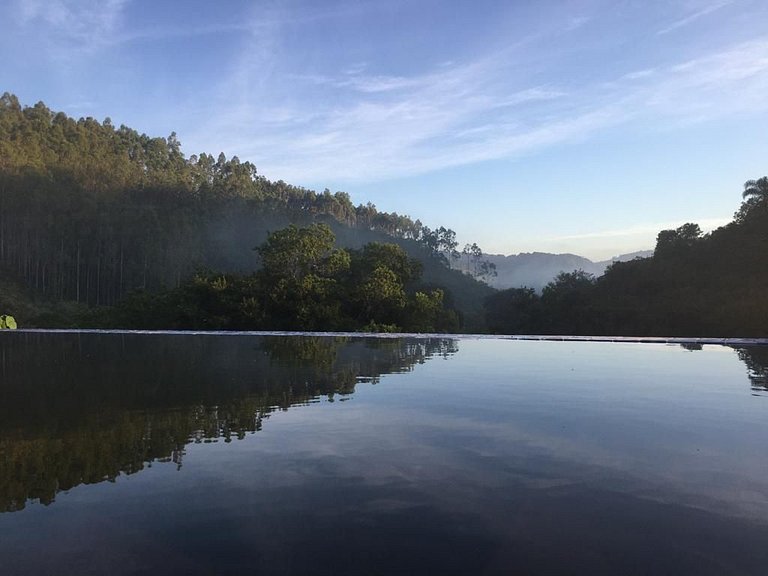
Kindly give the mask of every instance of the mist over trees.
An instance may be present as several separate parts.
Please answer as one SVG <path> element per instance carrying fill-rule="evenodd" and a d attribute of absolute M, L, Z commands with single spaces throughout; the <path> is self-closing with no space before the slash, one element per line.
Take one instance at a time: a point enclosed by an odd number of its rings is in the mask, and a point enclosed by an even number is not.
<path fill-rule="evenodd" d="M 407 216 L 379 211 L 370 203 L 355 206 L 346 192 L 315 191 L 264 178 L 250 162 L 203 153 L 185 158 L 175 133 L 165 138 L 149 137 L 125 126 L 115 127 L 109 119 L 99 122 L 90 117 L 76 120 L 41 103 L 24 108 L 16 97 L 6 92 L 0 99 L 0 269 L 19 280 L 46 302 L 75 302 L 91 307 L 114 306 L 133 290 L 154 291 L 177 288 L 189 282 L 200 269 L 248 275 L 258 264 L 252 249 L 266 240 L 269 233 L 294 224 L 301 227 L 323 222 L 330 227 L 341 245 L 357 249 L 370 242 L 395 242 L 424 263 L 424 282 L 446 286 L 446 300 L 462 308 L 462 318 L 481 323 L 481 299 L 490 292 L 484 286 L 448 269 L 456 251 L 455 232 L 443 227 L 434 230 Z"/>
<path fill-rule="evenodd" d="M 525 286 L 534 289 L 538 293 L 561 272 L 567 272 L 579 269 L 600 277 L 610 265 L 617 261 L 631 260 L 640 257 L 647 257 L 653 254 L 653 250 L 644 250 L 615 256 L 610 259 L 601 261 L 593 261 L 584 257 L 567 253 L 558 254 L 537 252 L 513 254 L 509 255 L 486 254 L 482 257 L 495 267 L 495 274 L 488 277 L 487 282 L 491 287 L 501 290 Z"/>
<path fill-rule="evenodd" d="M 292 225 L 273 233 L 256 249 L 262 262 L 260 269 L 252 275 L 199 273 L 176 289 L 154 293 L 140 292 L 127 296 L 104 320 L 107 324 L 131 328 L 221 330 L 365 331 L 454 332 L 460 327 L 457 312 L 445 307 L 443 290 L 421 288 L 419 283 L 423 266 L 395 244 L 369 243 L 358 251 L 334 247 L 335 235 L 325 223 L 302 228 Z"/>

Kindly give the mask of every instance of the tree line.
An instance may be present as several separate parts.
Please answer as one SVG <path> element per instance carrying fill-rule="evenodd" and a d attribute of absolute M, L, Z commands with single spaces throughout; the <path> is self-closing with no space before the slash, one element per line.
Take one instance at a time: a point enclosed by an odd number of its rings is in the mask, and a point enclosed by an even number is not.
<path fill-rule="evenodd" d="M 499 333 L 653 336 L 768 337 L 768 300 L 765 295 L 768 284 L 768 177 L 745 182 L 742 195 L 743 201 L 732 222 L 705 235 L 696 223 L 688 223 L 675 229 L 659 231 L 653 257 L 613 263 L 600 278 L 579 270 L 560 274 L 538 294 L 532 289 L 524 287 L 501 291 L 488 297 L 485 302 L 487 324 L 490 330 Z"/>

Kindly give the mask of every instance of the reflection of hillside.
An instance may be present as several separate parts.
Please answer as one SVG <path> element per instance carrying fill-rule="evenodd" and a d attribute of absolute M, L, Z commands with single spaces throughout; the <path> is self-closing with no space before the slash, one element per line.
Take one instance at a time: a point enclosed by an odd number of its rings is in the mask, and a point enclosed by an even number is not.
<path fill-rule="evenodd" d="M 252 337 L 170 336 L 115 334 L 4 334 L 0 342 L 0 511 L 20 510 L 30 498 L 49 504 L 58 492 L 82 484 L 115 479 L 120 473 L 135 473 L 153 461 L 175 461 L 180 467 L 185 445 L 191 442 L 228 441 L 259 430 L 271 412 L 311 402 L 319 397 L 351 394 L 359 381 L 376 382 L 382 374 L 409 371 L 435 354 L 448 355 L 457 350 L 455 341 L 440 339 L 369 339 L 330 337 Z"/>

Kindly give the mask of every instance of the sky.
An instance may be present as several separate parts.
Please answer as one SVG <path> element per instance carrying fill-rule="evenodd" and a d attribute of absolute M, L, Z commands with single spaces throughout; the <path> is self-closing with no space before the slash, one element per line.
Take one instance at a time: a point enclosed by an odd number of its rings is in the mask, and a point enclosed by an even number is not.
<path fill-rule="evenodd" d="M 443 225 L 456 231 L 460 244 L 477 242 L 486 253 L 569 252 L 597 259 L 653 247 L 657 231 L 694 221 L 707 231 L 728 222 L 739 206 L 744 182 L 768 174 L 768 3 L 763 0 L 591 0 L 566 2 L 497 0 L 264 0 L 3 0 L 0 4 L 0 92 L 10 91 L 28 106 L 39 101 L 75 117 L 107 118 L 155 137 L 176 132 L 186 155 L 221 152 L 250 161 L 268 178 L 319 190 L 346 191 L 355 203 L 373 202 L 379 209 L 406 214 L 432 228 Z"/>

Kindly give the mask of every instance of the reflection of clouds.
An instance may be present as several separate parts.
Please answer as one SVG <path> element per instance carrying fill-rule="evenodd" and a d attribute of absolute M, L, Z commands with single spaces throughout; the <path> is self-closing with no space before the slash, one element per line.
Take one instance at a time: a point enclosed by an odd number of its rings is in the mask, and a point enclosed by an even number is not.
<path fill-rule="evenodd" d="M 688 25 L 703 17 L 708 15 L 729 5 L 733 4 L 733 0 L 726 0 L 709 5 L 673 22 L 662 29 L 657 31 L 657 35 L 663 35 Z"/>
<path fill-rule="evenodd" d="M 694 355 L 676 346 L 481 341 L 462 341 L 462 351 L 448 363 L 431 363 L 414 375 L 385 375 L 377 388 L 358 388 L 354 402 L 330 414 L 328 405 L 279 415 L 257 445 L 261 454 L 293 453 L 308 482 L 317 477 L 354 477 L 372 487 L 401 483 L 432 501 L 461 497 L 470 502 L 484 498 L 483 491 L 515 486 L 524 490 L 579 490 L 586 486 L 613 490 L 641 499 L 676 503 L 717 513 L 768 520 L 765 459 L 760 444 L 749 439 L 761 437 L 763 409 L 745 387 L 744 367 L 732 349 L 708 346 Z M 474 349 L 506 356 L 505 362 L 480 368 Z M 543 371 L 537 355 L 548 350 L 549 368 Z M 506 368 L 506 384 L 496 382 L 499 364 Z M 319 433 L 329 426 L 339 433 Z M 537 367 L 519 361 L 527 356 Z"/>

